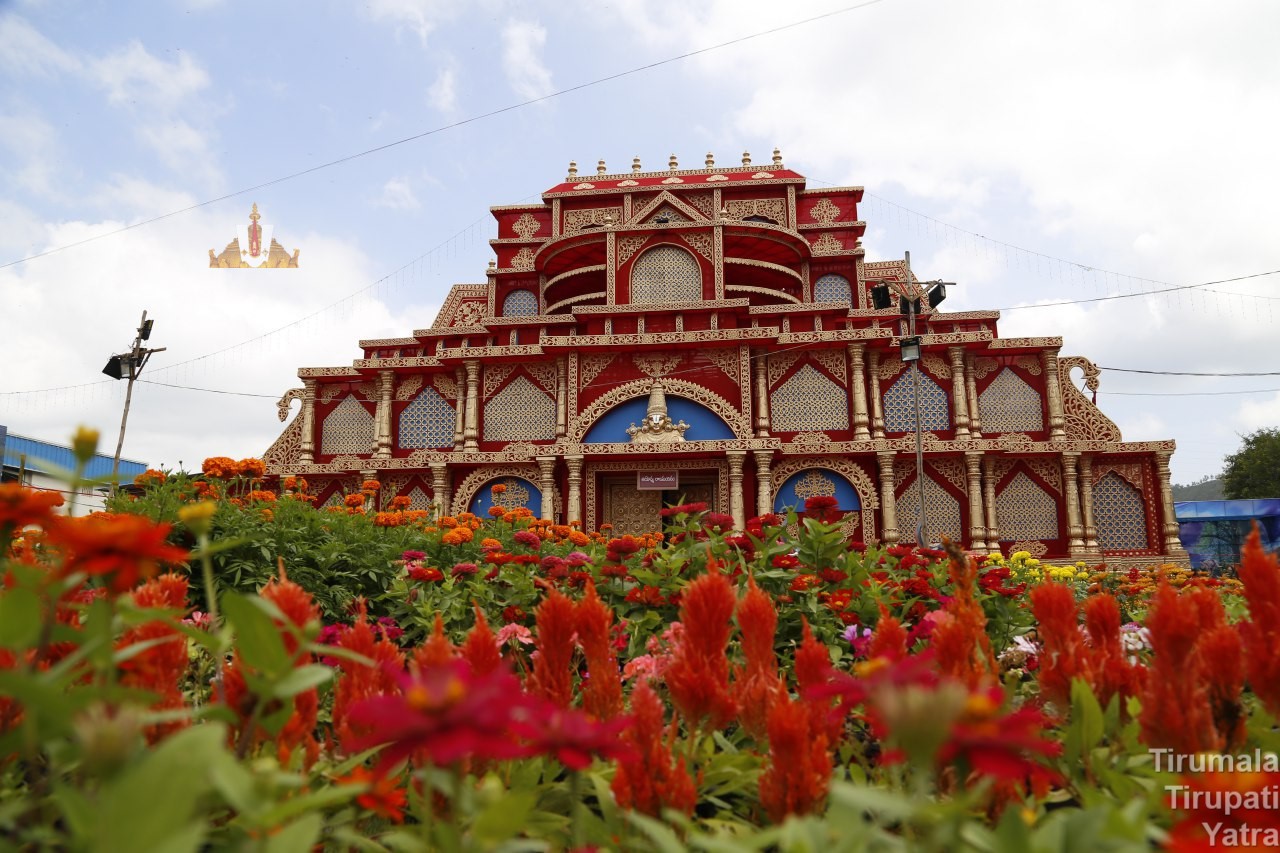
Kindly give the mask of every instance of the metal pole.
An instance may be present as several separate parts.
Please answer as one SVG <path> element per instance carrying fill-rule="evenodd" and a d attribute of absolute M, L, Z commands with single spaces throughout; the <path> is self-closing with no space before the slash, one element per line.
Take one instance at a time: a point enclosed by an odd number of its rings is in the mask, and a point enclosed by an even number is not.
<path fill-rule="evenodd" d="M 129 355 L 128 370 L 128 378 L 126 396 L 116 450 L 113 460 L 111 494 L 114 496 L 118 490 L 119 482 L 118 471 L 130 406 L 133 385 L 141 363 L 141 351 L 142 331 L 146 321 L 146 311 L 144 310 L 138 331 Z"/>
<path fill-rule="evenodd" d="M 920 405 L 920 390 L 919 359 L 915 359 L 911 364 L 913 406 L 915 421 L 916 477 L 918 492 L 918 501 L 917 546 L 924 548 L 930 545 L 925 512 L 925 487 L 923 458 L 922 421 Z M 916 337 L 916 300 L 908 298 L 908 336 Z M 910 251 L 904 253 L 906 273 L 906 289 L 909 293 L 913 292 L 910 267 Z"/>

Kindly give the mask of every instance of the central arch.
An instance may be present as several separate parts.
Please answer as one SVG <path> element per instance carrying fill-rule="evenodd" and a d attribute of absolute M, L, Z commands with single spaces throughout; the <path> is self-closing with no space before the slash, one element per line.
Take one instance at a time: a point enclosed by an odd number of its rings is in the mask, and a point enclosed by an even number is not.
<path fill-rule="evenodd" d="M 663 389 L 672 396 L 682 397 L 698 403 L 709 409 L 724 421 L 738 438 L 751 438 L 751 430 L 746 417 L 724 398 L 702 386 L 686 380 L 660 378 Z M 587 406 L 576 418 L 570 438 L 575 442 L 581 442 L 586 433 L 595 422 L 607 412 L 618 405 L 634 398 L 649 395 L 654 380 L 645 379 L 631 381 L 610 390 Z"/>

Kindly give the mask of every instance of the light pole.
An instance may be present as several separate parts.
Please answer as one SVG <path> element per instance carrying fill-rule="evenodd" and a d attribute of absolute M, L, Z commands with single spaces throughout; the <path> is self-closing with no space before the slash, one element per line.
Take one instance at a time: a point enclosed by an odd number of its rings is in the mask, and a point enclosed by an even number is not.
<path fill-rule="evenodd" d="M 920 382 L 919 363 L 922 348 L 921 339 L 916 330 L 916 318 L 922 309 L 920 296 L 903 296 L 899 297 L 899 312 L 907 316 L 907 336 L 901 338 L 899 342 L 902 362 L 910 365 L 912 384 L 912 397 L 915 427 L 916 482 L 918 493 L 918 520 L 916 528 L 916 544 L 923 549 L 931 544 L 927 524 L 925 505 L 926 493 L 923 460 L 923 440 L 922 417 L 920 405 Z M 946 286 L 954 283 L 937 280 L 924 283 L 931 286 L 924 295 L 932 310 L 946 298 Z M 881 281 L 872 291 L 873 303 L 876 308 L 888 308 L 891 304 L 888 285 Z M 904 292 L 913 292 L 910 263 L 910 252 L 904 252 L 905 272 Z"/>
<path fill-rule="evenodd" d="M 147 313 L 144 309 L 137 333 L 130 350 L 125 353 L 111 356 L 102 373 L 118 380 L 127 376 L 127 385 L 126 396 L 116 450 L 113 461 L 111 493 L 114 495 L 118 489 L 119 481 L 118 470 L 121 455 L 134 382 L 152 354 L 163 351 L 167 348 L 146 348 L 141 345 L 149 338 L 155 320 L 147 320 Z"/>

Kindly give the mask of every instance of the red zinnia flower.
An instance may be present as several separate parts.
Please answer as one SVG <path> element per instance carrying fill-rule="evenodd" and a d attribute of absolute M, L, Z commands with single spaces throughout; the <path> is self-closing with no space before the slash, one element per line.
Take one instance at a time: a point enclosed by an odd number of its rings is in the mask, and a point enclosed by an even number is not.
<path fill-rule="evenodd" d="M 184 563 L 189 553 L 184 549 L 169 545 L 165 541 L 171 528 L 168 524 L 154 524 L 146 517 L 130 515 L 115 515 L 103 513 L 80 518 L 58 518 L 49 528 L 49 537 L 64 553 L 63 574 L 82 572 L 88 575 L 102 577 L 111 591 L 118 594 L 130 590 L 141 578 L 155 576 L 161 564 Z"/>
<path fill-rule="evenodd" d="M 356 801 L 359 806 L 395 823 L 402 823 L 404 818 L 404 809 L 407 803 L 407 794 L 400 777 L 392 775 L 377 777 L 365 767 L 357 767 L 348 774 L 336 780 L 338 784 L 367 786 L 366 791 L 356 797 Z"/>
<path fill-rule="evenodd" d="M 8 528 L 17 531 L 29 525 L 44 525 L 54 517 L 52 510 L 56 507 L 62 506 L 64 502 L 61 494 L 57 492 L 46 492 L 25 488 L 15 483 L 0 484 L 0 535 Z M 6 534 L 0 541 L 7 542 L 8 538 Z"/>

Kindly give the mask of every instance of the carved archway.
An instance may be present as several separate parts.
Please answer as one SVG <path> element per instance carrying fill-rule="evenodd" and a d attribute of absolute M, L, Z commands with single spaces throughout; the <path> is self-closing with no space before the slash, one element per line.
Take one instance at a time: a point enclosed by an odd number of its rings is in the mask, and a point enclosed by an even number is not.
<path fill-rule="evenodd" d="M 878 538 L 873 512 L 880 506 L 878 492 L 874 482 L 863 468 L 851 460 L 824 456 L 808 456 L 786 459 L 772 469 L 770 491 L 772 495 L 795 474 L 808 469 L 816 469 L 828 471 L 841 475 L 852 485 L 859 498 L 861 506 L 861 525 L 863 538 L 867 541 Z"/>
<path fill-rule="evenodd" d="M 704 387 L 688 381 L 663 377 L 660 381 L 669 396 L 687 398 L 704 406 L 720 417 L 734 433 L 736 438 L 752 438 L 751 429 L 746 417 L 724 398 Z M 649 396 L 653 382 L 652 378 L 628 382 L 610 390 L 587 406 L 576 418 L 570 437 L 573 442 L 580 442 L 594 423 L 610 409 L 633 398 Z"/>
<path fill-rule="evenodd" d="M 452 509 L 456 512 L 467 511 L 480 488 L 490 481 L 506 477 L 512 477 L 525 480 L 542 492 L 538 465 L 507 465 L 478 468 L 467 475 L 454 491 L 452 498 Z M 559 517 L 561 509 L 558 490 L 553 487 L 551 494 L 542 494 L 542 502 L 550 500 L 554 518 Z"/>

